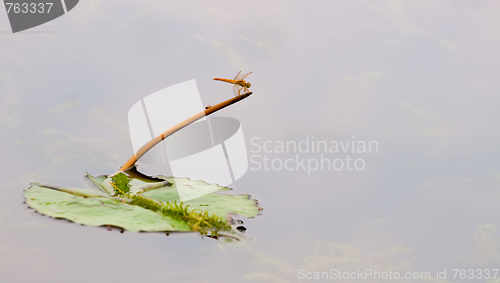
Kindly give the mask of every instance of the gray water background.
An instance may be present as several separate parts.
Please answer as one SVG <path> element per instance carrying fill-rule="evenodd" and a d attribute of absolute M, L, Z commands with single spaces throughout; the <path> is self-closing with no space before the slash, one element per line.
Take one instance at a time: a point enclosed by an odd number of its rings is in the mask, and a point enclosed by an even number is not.
<path fill-rule="evenodd" d="M 2 162 L 0 196 L 0 269 L 3 282 L 118 282 L 233 282 L 237 280 L 288 282 L 298 280 L 298 270 L 317 271 L 371 269 L 405 272 L 432 272 L 447 269 L 450 282 L 453 268 L 499 268 L 498 239 L 500 184 L 499 146 L 500 34 L 499 2 L 489 1 L 355 1 L 312 3 L 308 1 L 108 1 L 90 0 L 81 2 L 65 16 L 28 31 L 12 34 L 5 13 L 0 12 L 0 154 Z M 211 80 L 215 77 L 232 77 L 239 70 L 255 72 L 249 77 L 254 95 L 216 115 L 237 118 L 242 124 L 249 151 L 257 149 L 249 141 L 256 136 L 262 142 L 316 140 L 339 141 L 378 141 L 378 153 L 352 155 L 367 162 L 362 171 L 251 170 L 233 185 L 234 193 L 251 193 L 264 209 L 262 215 L 244 222 L 253 241 L 228 246 L 190 234 L 135 233 L 84 226 L 39 215 L 23 204 L 23 192 L 31 182 L 63 186 L 88 186 L 81 177 L 85 174 L 111 174 L 133 154 L 127 127 L 128 108 L 149 93 L 195 77 L 204 103 L 213 105 L 232 96 L 231 86 Z M 259 153 L 281 161 L 296 157 L 295 153 Z M 299 158 L 318 158 L 317 153 L 301 153 Z M 335 154 L 332 158 L 345 158 L 347 154 Z"/>

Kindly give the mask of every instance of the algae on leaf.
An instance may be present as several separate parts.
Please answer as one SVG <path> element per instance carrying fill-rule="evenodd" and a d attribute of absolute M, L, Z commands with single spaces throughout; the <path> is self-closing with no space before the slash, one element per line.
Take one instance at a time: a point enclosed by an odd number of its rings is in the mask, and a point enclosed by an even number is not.
<path fill-rule="evenodd" d="M 166 180 L 170 180 L 172 184 L 171 186 L 167 186 L 145 192 L 142 194 L 146 197 L 163 202 L 170 202 L 178 199 L 177 192 L 177 184 L 190 187 L 194 190 L 198 190 L 205 191 L 205 194 L 197 198 L 185 201 L 184 204 L 188 205 L 192 209 L 199 209 L 224 217 L 229 213 L 235 213 L 247 217 L 255 217 L 260 212 L 255 200 L 251 200 L 249 194 L 231 195 L 219 194 L 215 192 L 229 191 L 231 189 L 213 184 L 208 184 L 203 181 L 193 181 L 187 178 L 181 178 L 167 177 Z"/>
<path fill-rule="evenodd" d="M 214 184 L 208 184 L 202 181 L 193 181 L 186 178 L 158 177 L 157 182 L 148 182 L 120 173 L 110 176 L 94 177 L 87 173 L 87 177 L 97 187 L 85 189 L 49 187 L 35 184 L 25 191 L 26 203 L 40 213 L 56 218 L 63 218 L 78 223 L 91 226 L 113 226 L 132 231 L 196 231 L 205 235 L 209 232 L 213 235 L 223 231 L 231 231 L 231 214 L 237 214 L 248 217 L 253 217 L 259 214 L 259 208 L 256 200 L 250 199 L 250 195 L 223 195 L 216 192 L 231 190 Z M 181 203 L 178 197 L 176 183 L 180 183 L 196 190 L 201 190 L 207 192 L 203 196 Z"/>

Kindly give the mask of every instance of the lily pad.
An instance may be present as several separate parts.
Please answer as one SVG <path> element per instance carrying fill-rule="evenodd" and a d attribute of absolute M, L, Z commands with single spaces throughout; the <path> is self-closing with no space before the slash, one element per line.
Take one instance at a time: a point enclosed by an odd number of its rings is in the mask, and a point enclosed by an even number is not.
<path fill-rule="evenodd" d="M 202 181 L 193 181 L 187 178 L 157 177 L 155 182 L 145 181 L 138 178 L 130 178 L 130 194 L 125 197 L 113 197 L 114 187 L 111 177 L 106 176 L 96 177 L 87 174 L 88 177 L 97 188 L 58 188 L 34 184 L 24 192 L 27 205 L 40 213 L 56 218 L 63 218 L 78 223 L 91 226 L 104 226 L 109 225 L 132 231 L 197 231 L 203 233 L 207 231 L 231 230 L 230 225 L 231 214 L 238 214 L 248 217 L 253 217 L 259 214 L 259 208 L 256 200 L 251 199 L 249 195 L 238 195 L 218 194 L 231 189 L 213 184 L 208 184 Z M 176 185 L 203 192 L 200 197 L 180 203 Z"/>
<path fill-rule="evenodd" d="M 26 203 L 40 213 L 56 218 L 63 218 L 78 223 L 91 226 L 102 226 L 109 225 L 119 227 L 131 231 L 191 231 L 187 223 L 181 220 L 148 210 L 138 206 L 132 205 L 105 197 L 86 197 L 74 195 L 69 193 L 37 185 L 32 185 L 25 193 Z"/>
<path fill-rule="evenodd" d="M 250 195 L 246 194 L 236 195 L 235 196 L 215 193 L 213 192 L 218 192 L 230 190 L 230 189 L 213 184 L 209 185 L 202 181 L 192 181 L 187 178 L 169 178 L 173 182 L 172 186 L 164 187 L 148 191 L 143 194 L 146 197 L 163 202 L 170 202 L 178 199 L 177 192 L 177 185 L 184 185 L 189 184 L 193 190 L 204 190 L 208 192 L 197 198 L 185 201 L 184 204 L 188 205 L 192 209 L 197 209 L 204 210 L 222 217 L 225 217 L 229 213 L 234 213 L 242 215 L 242 216 L 251 217 L 258 215 L 260 209 L 256 205 L 256 201 L 250 199 Z"/>

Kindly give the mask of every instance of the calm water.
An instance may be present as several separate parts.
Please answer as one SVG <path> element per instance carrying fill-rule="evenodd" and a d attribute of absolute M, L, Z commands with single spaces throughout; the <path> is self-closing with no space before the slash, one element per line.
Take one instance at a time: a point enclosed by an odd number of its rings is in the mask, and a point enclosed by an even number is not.
<path fill-rule="evenodd" d="M 500 210 L 500 133 L 499 129 L 500 21 L 496 12 L 500 4 L 490 1 L 444 1 L 437 3 L 386 1 L 365 1 L 312 5 L 307 1 L 249 2 L 210 1 L 210 7 L 206 2 L 105 1 L 83 1 L 67 15 L 26 32 L 11 34 L 6 15 L 0 11 L 0 153 L 3 161 L 0 206 L 0 268 L 3 282 L 79 282 L 120 280 L 124 282 L 234 282 L 240 280 L 271 282 L 297 282 L 307 272 L 354 272 L 367 270 L 414 275 L 429 272 L 433 279 L 394 280 L 390 282 L 445 282 L 461 281 L 453 269 L 475 269 L 474 278 L 479 278 L 478 270 L 500 269 L 498 221 Z M 255 72 L 249 77 L 254 94 L 246 100 L 216 114 L 236 118 L 242 123 L 251 162 L 248 173 L 231 186 L 235 193 L 250 193 L 264 209 L 261 216 L 244 221 L 250 241 L 228 245 L 192 234 L 133 233 L 84 226 L 39 215 L 23 204 L 23 192 L 31 182 L 63 186 L 87 186 L 83 174 L 111 174 L 132 155 L 126 112 L 137 100 L 164 87 L 195 78 L 204 103 L 213 105 L 232 96 L 230 86 L 210 80 L 214 77 L 231 77 L 239 70 Z M 328 144 L 328 150 L 313 150 L 314 141 Z M 298 150 L 280 148 L 280 144 L 297 144 Z M 370 150 L 361 147 L 371 141 L 378 145 Z M 372 277 L 358 282 L 376 282 Z"/>

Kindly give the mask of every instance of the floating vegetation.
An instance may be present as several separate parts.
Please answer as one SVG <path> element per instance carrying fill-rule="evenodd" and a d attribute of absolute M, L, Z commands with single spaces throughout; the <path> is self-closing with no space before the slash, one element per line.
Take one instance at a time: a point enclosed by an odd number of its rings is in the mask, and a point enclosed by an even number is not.
<path fill-rule="evenodd" d="M 209 214 L 207 211 L 195 210 L 188 210 L 189 205 L 184 205 L 181 201 L 178 205 L 177 201 L 172 202 L 174 203 L 168 202 L 162 203 L 145 197 L 141 195 L 133 195 L 130 204 L 139 206 L 156 212 L 160 212 L 165 215 L 177 218 L 186 222 L 191 229 L 191 230 L 206 233 L 207 230 L 229 230 L 231 227 L 225 218 L 213 214 Z"/>
<path fill-rule="evenodd" d="M 202 235 L 218 239 L 223 236 L 226 240 L 243 239 L 242 234 L 246 229 L 242 226 L 233 229 L 233 221 L 232 216 L 235 214 L 248 217 L 253 217 L 259 214 L 261 209 L 256 200 L 251 199 L 249 195 L 234 195 L 218 194 L 217 192 L 230 190 L 229 188 L 207 183 L 201 180 L 195 181 L 185 178 L 168 177 L 159 176 L 154 178 L 143 175 L 135 169 L 135 164 L 143 155 L 160 142 L 174 133 L 198 120 L 246 98 L 252 94 L 246 88 L 243 94 L 239 90 L 237 96 L 210 107 L 168 129 L 145 144 L 113 175 L 94 177 L 87 173 L 86 177 L 94 184 L 95 188 L 66 188 L 50 186 L 43 186 L 34 182 L 24 193 L 27 205 L 42 214 L 57 218 L 61 218 L 85 225 L 96 226 L 118 227 L 124 230 L 135 231 L 196 231 Z M 178 189 L 182 187 L 183 191 L 191 193 L 189 197 L 180 198 Z M 245 86 L 250 87 L 250 83 Z"/>
<path fill-rule="evenodd" d="M 130 183 L 129 185 L 130 180 L 127 175 L 121 172 L 118 173 L 111 177 L 112 181 L 111 184 L 113 187 L 115 192 L 114 196 L 117 197 L 130 197 L 129 192 L 130 194 Z"/>
<path fill-rule="evenodd" d="M 241 229 L 233 228 L 231 215 L 236 214 L 247 217 L 253 217 L 259 214 L 260 210 L 256 200 L 250 199 L 249 195 L 234 195 L 220 194 L 216 192 L 231 190 L 225 187 L 198 181 L 193 181 L 186 178 L 162 177 L 153 183 L 129 176 L 124 173 L 120 172 L 110 177 L 106 176 L 98 177 L 87 175 L 96 187 L 92 188 L 61 188 L 45 186 L 34 184 L 25 192 L 26 203 L 40 213 L 56 218 L 63 218 L 78 223 L 91 226 L 110 226 L 132 231 L 194 231 L 213 238 L 224 235 L 231 238 L 239 238 Z M 187 186 L 193 190 L 200 190 L 207 192 L 197 198 L 181 202 L 177 193 L 177 183 Z"/>

